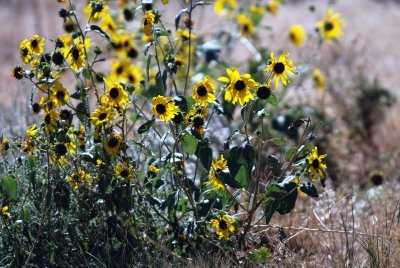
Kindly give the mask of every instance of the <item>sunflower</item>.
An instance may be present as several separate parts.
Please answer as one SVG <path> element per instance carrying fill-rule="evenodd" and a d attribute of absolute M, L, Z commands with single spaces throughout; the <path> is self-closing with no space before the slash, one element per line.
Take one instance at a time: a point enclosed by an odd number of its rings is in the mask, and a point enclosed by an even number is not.
<path fill-rule="evenodd" d="M 76 189 L 81 185 L 91 186 L 90 185 L 92 184 L 90 182 L 91 176 L 90 174 L 81 169 L 78 169 L 80 170 L 74 172 L 69 176 L 67 177 L 66 182 L 70 184 L 74 189 Z"/>
<path fill-rule="evenodd" d="M 215 3 L 215 12 L 220 15 L 224 15 L 229 14 L 237 8 L 237 1 L 235 0 L 217 0 Z"/>
<path fill-rule="evenodd" d="M 230 218 L 226 215 L 220 215 L 215 219 L 213 219 L 210 221 L 213 228 L 215 228 L 216 234 L 225 239 L 229 239 L 229 233 L 231 233 L 235 232 L 235 228 L 233 224 L 235 223 L 235 220 Z"/>
<path fill-rule="evenodd" d="M 128 61 L 124 60 L 120 60 L 116 59 L 118 60 L 114 60 L 111 66 L 111 70 L 110 79 L 120 81 L 124 79 L 129 68 L 130 64 Z"/>
<path fill-rule="evenodd" d="M 103 79 L 106 84 L 108 88 L 106 91 L 106 96 L 108 97 L 108 101 L 112 104 L 118 106 L 122 106 L 129 101 L 127 92 L 123 89 L 122 85 L 113 81 L 108 77 L 104 77 Z"/>
<path fill-rule="evenodd" d="M 274 15 L 278 15 L 277 14 L 279 11 L 280 4 L 279 0 L 271 0 L 267 3 L 266 7 L 267 11 Z"/>
<path fill-rule="evenodd" d="M 104 4 L 102 0 L 98 0 L 96 1 L 92 1 L 88 4 L 90 5 L 85 6 L 84 11 L 86 13 L 87 17 L 91 19 L 92 22 L 96 22 L 98 21 L 107 15 L 108 13 L 109 6 L 105 5 Z"/>
<path fill-rule="evenodd" d="M 147 11 L 147 13 L 143 16 L 142 23 L 142 30 L 145 34 L 147 36 L 151 36 L 152 32 L 152 29 L 155 22 L 155 17 L 156 17 L 154 13 L 150 10 L 151 11 Z"/>
<path fill-rule="evenodd" d="M 313 81 L 316 88 L 320 91 L 324 91 L 325 85 L 325 78 L 322 74 L 319 68 L 315 68 L 313 75 Z"/>
<path fill-rule="evenodd" d="M 31 62 L 33 58 L 33 54 L 31 49 L 30 47 L 30 43 L 28 39 L 26 39 L 22 41 L 20 45 L 20 55 L 21 59 L 25 65 Z"/>
<path fill-rule="evenodd" d="M 205 105 L 208 103 L 210 103 L 216 99 L 217 98 L 213 95 L 216 88 L 211 79 L 207 76 L 205 76 L 203 80 L 204 81 L 199 82 L 194 86 L 193 91 L 193 98 L 199 106 L 200 105 Z"/>
<path fill-rule="evenodd" d="M 131 165 L 126 162 L 122 162 L 124 163 L 119 163 L 114 169 L 114 175 L 118 177 L 118 176 L 122 178 L 124 183 L 129 183 L 133 181 L 135 177 L 135 172 L 132 165 Z"/>
<path fill-rule="evenodd" d="M 36 34 L 34 34 L 34 35 L 29 41 L 30 52 L 31 50 L 33 54 L 40 55 L 42 52 L 43 54 L 44 38 L 41 38 Z"/>
<path fill-rule="evenodd" d="M 174 118 L 175 115 L 178 114 L 178 106 L 175 105 L 174 101 L 171 100 L 171 97 L 165 97 L 159 95 L 159 96 L 155 97 L 154 96 L 152 100 L 153 108 L 152 106 L 152 111 L 155 116 L 159 117 L 161 121 L 167 122 Z"/>
<path fill-rule="evenodd" d="M 224 184 L 219 180 L 217 174 L 222 171 L 226 170 L 228 168 L 227 161 L 225 160 L 223 155 L 221 153 L 220 158 L 220 159 L 216 161 L 213 160 L 212 163 L 212 167 L 210 170 L 210 178 L 206 185 L 206 186 L 210 186 L 211 185 L 216 191 L 221 190 L 225 188 Z"/>
<path fill-rule="evenodd" d="M 80 42 L 78 42 L 72 46 L 69 50 L 67 57 L 73 70 L 77 71 L 82 67 L 86 66 L 85 59 L 84 45 Z"/>
<path fill-rule="evenodd" d="M 78 130 L 78 143 L 81 150 L 84 150 L 86 141 L 85 138 L 86 140 L 86 131 L 84 126 L 80 126 Z"/>
<path fill-rule="evenodd" d="M 273 52 L 271 52 L 271 56 L 270 63 L 265 70 L 265 72 L 272 72 L 272 74 L 269 79 L 268 84 L 269 85 L 270 85 L 272 81 L 276 76 L 276 87 L 278 87 L 279 81 L 280 79 L 284 85 L 286 85 L 291 82 L 290 81 L 288 77 L 287 73 L 295 74 L 296 76 L 297 72 L 295 72 L 296 68 L 291 60 L 286 60 L 289 55 L 289 53 L 287 52 L 283 52 L 279 58 L 280 59 L 276 59 Z"/>
<path fill-rule="evenodd" d="M 256 94 L 259 99 L 263 100 L 267 99 L 271 96 L 272 92 L 272 90 L 270 86 L 264 84 L 257 87 L 257 89 Z"/>
<path fill-rule="evenodd" d="M 322 155 L 318 155 L 318 151 L 317 147 L 314 147 L 311 153 L 308 157 L 307 159 L 309 164 L 309 168 L 308 171 L 312 177 L 313 182 L 314 181 L 318 174 L 322 179 L 324 178 L 324 174 L 323 171 L 327 168 L 326 164 L 323 164 L 322 161 L 327 155 L 327 154 Z"/>
<path fill-rule="evenodd" d="M 103 145 L 105 150 L 107 154 L 111 155 L 115 155 L 116 154 L 120 151 L 121 145 L 121 143 L 123 140 L 121 136 L 114 132 L 112 132 L 110 136 Z"/>
<path fill-rule="evenodd" d="M 55 110 L 46 110 L 45 115 L 44 113 L 43 119 L 45 126 L 45 131 L 47 134 L 55 132 L 57 126 L 59 115 Z"/>
<path fill-rule="evenodd" d="M 100 24 L 100 27 L 106 32 L 113 37 L 115 37 L 117 34 L 117 26 L 111 15 L 107 14 L 104 17 L 104 18 Z"/>
<path fill-rule="evenodd" d="M 242 35 L 246 36 L 250 36 L 253 33 L 254 29 L 253 23 L 251 21 L 248 17 L 242 14 L 241 14 L 237 16 L 237 20 L 240 26 L 241 31 Z"/>
<path fill-rule="evenodd" d="M 91 118 L 92 122 L 95 126 L 107 125 L 111 123 L 115 120 L 116 117 L 116 113 L 115 109 L 111 106 L 100 105 L 92 114 Z"/>
<path fill-rule="evenodd" d="M 135 89 L 139 89 L 140 87 L 140 83 L 143 79 L 143 72 L 141 68 L 139 67 L 134 65 L 130 65 L 127 70 L 125 74 L 126 78 L 125 80 L 126 82 L 135 86 Z"/>
<path fill-rule="evenodd" d="M 187 113 L 186 118 L 186 124 L 191 126 L 195 132 L 201 136 L 204 132 L 204 129 L 203 129 L 207 115 L 208 115 L 208 109 L 204 106 L 198 106 L 200 107 L 196 107 Z"/>
<path fill-rule="evenodd" d="M 3 207 L 2 208 L 0 211 L 1 218 L 2 220 L 2 224 L 5 225 L 7 224 L 7 220 L 11 217 L 11 213 L 9 212 L 9 208 L 7 205 Z"/>
<path fill-rule="evenodd" d="M 250 12 L 254 14 L 261 15 L 263 15 L 265 11 L 263 6 L 259 5 L 261 4 L 256 3 L 256 4 L 251 5 L 249 9 Z"/>
<path fill-rule="evenodd" d="M 33 124 L 26 132 L 26 133 L 28 139 L 33 139 L 36 135 L 36 134 L 39 130 L 39 128 L 35 125 L 37 124 Z"/>
<path fill-rule="evenodd" d="M 69 53 L 71 45 L 73 44 L 73 40 L 68 34 L 64 34 L 57 37 L 56 44 L 58 48 L 59 46 L 59 50 L 63 53 L 64 57 L 67 57 Z"/>
<path fill-rule="evenodd" d="M 20 66 L 15 66 L 11 71 L 11 76 L 17 79 L 17 80 L 21 80 L 24 76 L 24 69 Z"/>
<path fill-rule="evenodd" d="M 3 138 L 0 146 L 0 151 L 3 156 L 5 156 L 6 155 L 9 148 L 9 141 L 10 143 L 9 139 L 5 138 Z"/>
<path fill-rule="evenodd" d="M 297 25 L 292 25 L 289 31 L 288 36 L 292 43 L 296 45 L 297 46 L 301 47 L 304 43 L 306 39 L 306 35 L 304 29 L 301 25 L 299 25 L 295 24 Z"/>
<path fill-rule="evenodd" d="M 249 91 L 255 87 L 259 84 L 253 80 L 250 74 L 244 74 L 242 77 L 239 72 L 235 67 L 231 69 L 227 68 L 227 73 L 229 77 L 219 77 L 217 80 L 226 83 L 230 83 L 226 88 L 225 96 L 225 100 L 233 103 L 234 105 L 238 100 L 241 105 L 243 105 L 253 98 L 253 94 Z"/>
<path fill-rule="evenodd" d="M 69 93 L 68 89 L 64 88 L 62 84 L 60 82 L 56 81 L 53 85 L 52 92 L 50 99 L 56 106 L 60 106 L 66 104 L 69 100 Z"/>
<path fill-rule="evenodd" d="M 161 170 L 155 166 L 150 165 L 148 168 L 148 171 L 151 173 L 156 174 Z"/>
<path fill-rule="evenodd" d="M 326 17 L 324 21 L 319 21 L 317 24 L 322 35 L 325 39 L 330 40 L 334 39 L 343 35 L 342 29 L 341 28 L 345 26 L 345 24 L 344 20 L 340 19 L 340 14 L 338 13 L 334 13 L 332 9 L 330 8 L 327 12 Z"/>

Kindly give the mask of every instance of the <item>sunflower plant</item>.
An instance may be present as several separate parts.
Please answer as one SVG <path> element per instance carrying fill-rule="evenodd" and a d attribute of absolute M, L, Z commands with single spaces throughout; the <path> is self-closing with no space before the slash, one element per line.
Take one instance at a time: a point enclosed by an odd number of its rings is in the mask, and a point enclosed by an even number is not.
<path fill-rule="evenodd" d="M 21 61 L 10 73 L 15 78 L 31 84 L 30 104 L 36 124 L 29 127 L 25 134 L 14 138 L 2 137 L 0 196 L 2 227 L 1 256 L 14 256 L 13 263 L 17 266 L 35 264 L 40 266 L 57 265 L 95 265 L 99 260 L 107 266 L 148 265 L 160 262 L 158 252 L 162 252 L 177 261 L 185 264 L 198 253 L 221 249 L 236 261 L 237 257 L 229 252 L 252 244 L 257 235 L 252 228 L 259 220 L 269 224 L 275 212 L 286 215 L 294 208 L 298 195 L 298 190 L 314 198 L 318 197 L 316 178 L 327 179 L 325 155 L 319 155 L 314 140 L 318 128 L 306 114 L 298 114 L 283 130 L 300 134 L 294 139 L 272 130 L 273 116 L 283 109 L 286 87 L 297 77 L 296 64 L 284 50 L 277 59 L 273 52 L 265 53 L 258 60 L 259 70 L 247 70 L 218 58 L 223 38 L 210 45 L 197 35 L 193 13 L 212 1 L 181 1 L 183 8 L 177 12 L 172 30 L 165 27 L 171 25 L 161 14 L 163 5 L 173 5 L 168 1 L 88 1 L 83 7 L 72 1 L 60 1 L 60 15 L 65 33 L 55 38 L 45 38 L 38 35 L 23 40 L 18 48 Z M 261 29 L 265 9 L 273 14 L 277 14 L 280 1 L 270 1 L 264 7 L 259 4 L 239 9 L 236 1 L 215 1 L 215 11 L 233 28 L 230 42 L 244 40 L 254 46 Z M 296 26 L 290 33 L 294 43 L 299 45 L 305 42 L 303 29 Z M 339 27 L 338 17 L 329 13 L 327 19 Z M 240 202 L 245 195 L 251 202 Z M 285 90 L 279 89 L 280 81 L 285 86 Z M 267 150 L 275 155 L 266 155 Z"/>

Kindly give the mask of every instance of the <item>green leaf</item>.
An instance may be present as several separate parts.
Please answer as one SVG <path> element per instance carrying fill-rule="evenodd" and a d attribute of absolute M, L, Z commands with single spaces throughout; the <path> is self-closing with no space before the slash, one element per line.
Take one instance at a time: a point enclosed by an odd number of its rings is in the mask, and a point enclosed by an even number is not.
<path fill-rule="evenodd" d="M 90 80 L 91 78 L 90 74 L 90 70 L 88 68 L 84 68 L 82 72 L 83 77 L 87 80 Z"/>
<path fill-rule="evenodd" d="M 296 147 L 292 147 L 288 149 L 284 154 L 285 159 L 288 161 L 290 161 L 295 154 L 297 150 Z"/>
<path fill-rule="evenodd" d="M 8 200 L 13 201 L 17 200 L 18 186 L 14 176 L 11 175 L 7 175 L 2 178 L 1 183 L 2 189 L 6 192 Z"/>
<path fill-rule="evenodd" d="M 318 198 L 319 196 L 319 195 L 315 186 L 310 182 L 305 182 L 300 186 L 300 190 L 304 193 L 312 197 Z"/>
<path fill-rule="evenodd" d="M 272 257 L 272 253 L 270 252 L 268 248 L 264 247 L 260 247 L 262 248 L 257 249 L 252 252 L 250 256 L 250 260 L 254 262 L 259 264 L 264 263 L 269 259 Z"/>
<path fill-rule="evenodd" d="M 235 177 L 234 178 L 235 182 L 237 182 L 240 186 L 242 188 L 246 188 L 249 186 L 251 179 L 250 173 L 246 167 L 245 165 L 242 165 L 239 170 Z"/>
<path fill-rule="evenodd" d="M 200 160 L 200 161 L 206 170 L 209 171 L 211 167 L 212 159 L 212 150 L 209 146 L 207 141 L 203 141 L 199 143 L 197 147 L 196 155 Z"/>
<path fill-rule="evenodd" d="M 271 94 L 271 96 L 267 99 L 268 103 L 269 103 L 275 107 L 276 108 L 277 108 L 279 103 L 278 104 L 278 100 L 276 96 L 277 95 Z"/>
<path fill-rule="evenodd" d="M 141 134 L 148 132 L 154 123 L 155 121 L 156 120 L 152 119 L 143 124 L 138 128 L 138 133 Z"/>
<path fill-rule="evenodd" d="M 183 139 L 182 137 L 182 142 L 181 142 L 183 150 L 189 154 L 192 155 L 196 152 L 198 141 L 194 136 L 187 132 L 185 132 Z"/>
<path fill-rule="evenodd" d="M 281 146 L 287 143 L 287 141 L 285 139 L 281 138 L 273 138 L 272 141 L 275 145 L 280 146 Z"/>
<path fill-rule="evenodd" d="M 133 122 L 135 122 L 142 118 L 143 117 L 139 114 L 131 114 L 129 117 L 129 119 Z"/>
<path fill-rule="evenodd" d="M 277 204 L 278 203 L 276 199 L 272 197 L 268 197 L 266 200 L 265 205 L 265 216 L 266 224 L 269 224 L 273 215 L 274 214 L 276 210 Z"/>
<path fill-rule="evenodd" d="M 297 188 L 297 184 L 293 182 L 289 182 L 291 183 L 284 184 L 283 187 L 285 189 L 286 193 L 283 198 L 279 199 L 279 201 L 278 205 L 276 209 L 280 214 L 286 214 L 290 212 L 294 207 L 297 199 L 298 193 Z"/>
<path fill-rule="evenodd" d="M 109 41 L 111 41 L 111 40 L 107 33 L 102 30 L 98 25 L 88 25 L 85 30 L 85 34 L 87 32 L 95 32 L 101 35 L 101 36 Z"/>

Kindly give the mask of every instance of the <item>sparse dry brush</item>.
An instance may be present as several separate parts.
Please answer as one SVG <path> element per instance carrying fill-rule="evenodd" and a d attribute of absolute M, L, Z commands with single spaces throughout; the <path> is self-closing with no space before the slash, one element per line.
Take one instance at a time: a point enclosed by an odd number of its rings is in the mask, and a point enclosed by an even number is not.
<path fill-rule="evenodd" d="M 323 46 L 338 46 L 346 24 L 332 5 L 317 13 L 314 7 L 304 7 L 315 19 L 315 26 L 308 30 L 299 23 L 291 26 L 287 33 L 275 32 L 285 36 L 291 45 L 276 52 L 258 42 L 260 35 L 273 30 L 263 18 L 273 19 L 285 5 L 284 0 L 242 1 L 230 0 L 204 1 L 184 0 L 171 3 L 167 0 L 86 1 L 59 0 L 60 8 L 58 15 L 63 22 L 64 34 L 50 38 L 34 35 L 22 41 L 19 48 L 21 62 L 11 70 L 11 76 L 30 84 L 29 97 L 33 123 L 22 133 L 10 136 L 12 129 L 3 132 L 1 139 L 0 190 L 1 242 L 0 265 L 13 267 L 32 266 L 103 266 L 107 267 L 144 266 L 270 266 L 395 267 L 399 264 L 399 199 L 384 200 L 386 196 L 396 196 L 396 189 L 381 185 L 386 179 L 382 170 L 373 170 L 369 180 L 377 186 L 364 194 L 352 194 L 342 184 L 355 165 L 345 166 L 339 146 L 366 144 L 360 150 L 374 149 L 375 141 L 370 140 L 378 120 L 395 101 L 388 91 L 360 77 L 359 90 L 344 98 L 334 90 L 341 85 L 314 61 Z M 197 33 L 198 22 L 192 16 L 207 8 L 220 17 L 220 25 L 208 37 Z M 230 62 L 230 47 L 241 44 L 254 56 L 239 64 Z M 313 101 L 293 100 L 291 92 L 305 86 L 314 87 Z M 287 49 L 300 50 L 306 45 L 313 48 L 306 61 L 293 60 Z M 343 119 L 332 118 L 327 111 L 327 104 L 343 111 Z M 347 134 L 353 137 L 349 143 L 331 144 L 336 138 Z M 176 9 L 176 17 L 171 21 L 162 14 L 166 8 Z M 358 171 L 366 176 L 371 171 L 361 167 Z M 343 126 L 347 131 L 337 132 L 338 126 Z"/>

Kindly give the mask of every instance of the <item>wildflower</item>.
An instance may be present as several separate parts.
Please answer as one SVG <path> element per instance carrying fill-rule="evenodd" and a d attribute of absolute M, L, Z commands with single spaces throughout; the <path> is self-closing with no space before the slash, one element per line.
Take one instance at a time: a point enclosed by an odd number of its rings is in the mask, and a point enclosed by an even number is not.
<path fill-rule="evenodd" d="M 81 185 L 91 186 L 90 185 L 92 184 L 90 182 L 91 176 L 90 174 L 81 169 L 77 169 L 79 170 L 74 172 L 69 176 L 67 177 L 66 182 L 70 184 L 74 189 L 76 189 Z"/>
<path fill-rule="evenodd" d="M 369 177 L 369 181 L 373 184 L 371 185 L 377 186 L 381 185 L 384 181 L 385 180 L 384 176 L 384 172 L 381 170 L 375 170 L 371 171 L 368 177 Z"/>
<path fill-rule="evenodd" d="M 20 54 L 21 60 L 22 60 L 24 64 L 26 64 L 30 63 L 33 58 L 33 54 L 31 48 L 30 49 L 30 44 L 28 40 L 29 39 L 26 39 L 22 41 L 20 45 Z"/>
<path fill-rule="evenodd" d="M 295 24 L 297 25 L 292 25 L 289 31 L 288 36 L 292 43 L 296 45 L 297 46 L 301 47 L 304 43 L 306 39 L 306 35 L 304 29 L 301 25 L 299 25 Z"/>
<path fill-rule="evenodd" d="M 113 81 L 108 77 L 104 77 L 103 79 L 106 84 L 109 87 L 106 91 L 106 96 L 108 97 L 108 101 L 112 104 L 118 106 L 122 106 L 129 101 L 127 92 L 123 89 L 122 85 Z"/>
<path fill-rule="evenodd" d="M 69 51 L 67 57 L 73 70 L 77 71 L 82 67 L 86 66 L 85 59 L 84 45 L 80 42 L 78 42 L 72 46 Z"/>
<path fill-rule="evenodd" d="M 274 15 L 278 15 L 277 14 L 279 10 L 280 5 L 279 0 L 271 0 L 267 3 L 266 7 L 267 11 Z"/>
<path fill-rule="evenodd" d="M 151 165 L 151 166 L 148 167 L 148 171 L 155 174 L 159 172 L 160 170 L 160 169 L 156 167 Z"/>
<path fill-rule="evenodd" d="M 135 172 L 134 171 L 133 166 L 125 162 L 121 163 L 119 163 L 114 169 L 114 175 L 116 176 L 120 176 L 123 180 L 124 183 L 128 183 L 132 182 L 135 176 Z"/>
<path fill-rule="evenodd" d="M 315 180 L 317 175 L 318 175 L 322 178 L 324 178 L 324 174 L 323 171 L 327 168 L 326 164 L 323 164 L 322 161 L 327 155 L 328 154 L 322 155 L 318 155 L 317 147 L 314 147 L 310 155 L 309 155 L 307 159 L 309 164 L 309 168 L 308 171 L 312 177 L 313 182 Z"/>
<path fill-rule="evenodd" d="M 154 96 L 152 100 L 153 108 L 152 106 L 152 111 L 155 116 L 159 117 L 161 121 L 167 122 L 174 118 L 174 117 L 178 112 L 179 107 L 175 105 L 174 101 L 171 100 L 171 97 L 165 97 L 159 95 L 159 96 L 155 97 Z"/>
<path fill-rule="evenodd" d="M 194 86 L 193 91 L 193 99 L 195 99 L 196 103 L 200 105 L 210 103 L 216 99 L 217 98 L 213 95 L 215 90 L 215 86 L 212 81 L 208 76 L 205 76 L 203 80 L 204 81 L 199 82 Z"/>
<path fill-rule="evenodd" d="M 217 174 L 222 171 L 226 170 L 228 168 L 227 161 L 225 160 L 223 155 L 221 153 L 220 158 L 220 159 L 216 161 L 213 160 L 212 162 L 212 166 L 210 170 L 210 178 L 206 185 L 206 186 L 210 186 L 211 185 L 214 189 L 218 191 L 224 189 L 225 187 L 223 183 L 218 179 Z"/>
<path fill-rule="evenodd" d="M 246 16 L 242 14 L 241 14 L 237 16 L 237 20 L 240 26 L 241 31 L 242 35 L 246 36 L 250 36 L 253 32 L 254 31 L 254 27 L 250 19 Z"/>
<path fill-rule="evenodd" d="M 135 86 L 135 88 L 139 88 L 140 87 L 140 83 L 143 79 L 143 72 L 141 68 L 137 66 L 134 65 L 130 65 L 127 69 L 125 74 L 126 80 L 125 78 L 126 82 L 127 82 Z"/>
<path fill-rule="evenodd" d="M 203 126 L 204 128 L 205 121 L 208 113 L 208 109 L 203 106 L 199 106 L 201 107 L 196 107 L 190 111 L 188 113 L 186 117 L 186 124 L 191 126 L 196 133 L 200 135 L 202 135 L 204 131 Z"/>
<path fill-rule="evenodd" d="M 322 74 L 319 68 L 315 68 L 313 75 L 313 81 L 316 88 L 320 91 L 324 91 L 325 85 L 325 78 Z"/>
<path fill-rule="evenodd" d="M 109 6 L 105 5 L 104 4 L 102 0 L 97 0 L 99 1 L 92 1 L 88 4 L 90 5 L 85 6 L 84 11 L 89 18 L 94 22 L 96 22 L 98 21 L 107 15 L 108 13 Z"/>
<path fill-rule="evenodd" d="M 214 226 L 216 233 L 216 234 L 225 239 L 229 239 L 229 233 L 233 233 L 235 230 L 235 228 L 233 224 L 235 223 L 235 220 L 230 218 L 226 215 L 221 216 L 220 214 L 216 219 L 213 219 L 210 221 L 213 228 Z"/>
<path fill-rule="evenodd" d="M 271 96 L 272 92 L 272 90 L 270 86 L 264 84 L 259 86 L 258 87 L 256 93 L 259 99 L 263 100 L 267 99 Z"/>
<path fill-rule="evenodd" d="M 283 52 L 279 58 L 280 59 L 276 59 L 273 52 L 271 52 L 271 56 L 270 63 L 265 70 L 265 72 L 273 72 L 269 79 L 268 84 L 269 85 L 270 85 L 272 81 L 276 76 L 276 87 L 278 87 L 279 81 L 280 79 L 284 85 L 286 85 L 291 82 L 288 78 L 287 73 L 296 74 L 295 70 L 296 68 L 291 60 L 287 60 L 288 55 L 289 57 L 289 52 Z"/>
<path fill-rule="evenodd" d="M 330 40 L 334 39 L 343 35 L 342 29 L 341 28 L 345 26 L 345 24 L 344 20 L 340 19 L 340 14 L 338 13 L 334 13 L 332 9 L 330 8 L 327 13 L 324 21 L 319 21 L 317 24 L 322 35 L 325 39 Z"/>
<path fill-rule="evenodd" d="M 24 71 L 22 67 L 20 66 L 15 66 L 11 71 L 11 76 L 17 79 L 17 80 L 21 80 L 24 76 Z"/>
<path fill-rule="evenodd" d="M 114 132 L 112 132 L 110 136 L 106 141 L 103 146 L 104 146 L 104 150 L 105 150 L 107 154 L 111 155 L 115 155 L 116 154 L 120 151 L 121 145 L 121 143 L 123 140 L 121 136 Z"/>
<path fill-rule="evenodd" d="M 55 153 L 57 157 L 61 157 L 66 155 L 68 152 L 67 146 L 63 143 L 59 143 L 55 145 L 54 150 Z"/>
<path fill-rule="evenodd" d="M 2 207 L 1 212 L 0 210 L 2 220 L 2 224 L 5 225 L 7 224 L 7 220 L 11 217 L 11 213 L 9 212 L 9 208 L 6 204 L 6 206 Z"/>
<path fill-rule="evenodd" d="M 36 33 L 29 41 L 30 52 L 31 50 L 33 54 L 40 55 L 42 52 L 43 54 L 44 38 L 40 38 Z"/>
<path fill-rule="evenodd" d="M 67 57 L 69 53 L 71 47 L 73 43 L 73 39 L 67 34 L 63 34 L 58 37 L 56 41 L 56 44 L 60 51 L 63 53 L 64 57 Z"/>
<path fill-rule="evenodd" d="M 36 125 L 37 124 L 33 124 L 26 132 L 26 134 L 29 140 L 35 137 L 36 133 L 40 130 L 39 129 Z"/>
<path fill-rule="evenodd" d="M 64 62 L 64 57 L 63 53 L 59 51 L 55 51 L 52 56 L 52 60 L 55 65 L 59 66 L 63 64 Z"/>
<path fill-rule="evenodd" d="M 50 97 L 50 100 L 57 106 L 61 106 L 65 104 L 69 101 L 69 93 L 68 89 L 64 88 L 64 87 L 60 82 L 56 81 L 52 89 L 52 93 Z"/>
<path fill-rule="evenodd" d="M 235 10 L 237 8 L 237 4 L 236 0 L 216 0 L 215 5 L 215 12 L 220 15 L 223 15 L 228 14 Z"/>
<path fill-rule="evenodd" d="M 43 119 L 45 126 L 45 131 L 47 134 L 55 132 L 57 126 L 59 115 L 55 110 L 47 110 L 44 115 L 43 118 Z"/>
<path fill-rule="evenodd" d="M 115 118 L 115 110 L 114 108 L 110 106 L 100 105 L 92 114 L 91 119 L 93 124 L 96 126 L 106 125 L 112 123 Z"/>
<path fill-rule="evenodd" d="M 176 37 L 179 39 L 182 39 L 184 41 L 188 41 L 190 39 L 195 40 L 193 39 L 197 39 L 197 36 L 193 34 L 189 33 L 189 32 L 182 29 L 178 29 L 176 33 Z"/>
<path fill-rule="evenodd" d="M 85 128 L 84 126 L 80 126 L 78 132 L 78 143 L 80 147 L 80 149 L 84 150 L 83 149 L 85 148 L 85 139 L 86 137 Z"/>
<path fill-rule="evenodd" d="M 75 23 L 71 18 L 67 18 L 64 22 L 63 26 L 65 31 L 68 33 L 72 33 L 74 32 L 76 28 L 76 24 Z"/>
<path fill-rule="evenodd" d="M 5 138 L 3 138 L 2 141 L 0 148 L 0 151 L 3 156 L 5 156 L 9 148 L 9 141 L 10 143 L 9 139 Z"/>
<path fill-rule="evenodd" d="M 229 77 L 218 77 L 218 81 L 230 84 L 226 87 L 225 97 L 225 101 L 226 100 L 235 104 L 238 100 L 241 105 L 243 105 L 253 98 L 253 94 L 250 91 L 250 89 L 254 88 L 259 84 L 253 80 L 250 74 L 244 74 L 242 77 L 239 72 L 235 67 L 231 69 L 227 68 L 227 73 Z"/>
<path fill-rule="evenodd" d="M 63 122 L 68 126 L 70 126 L 73 118 L 73 115 L 71 111 L 67 109 L 64 109 L 60 111 L 60 118 L 62 121 Z"/>
<path fill-rule="evenodd" d="M 111 16 L 111 15 L 108 14 L 104 16 L 104 18 L 100 24 L 100 27 L 105 31 L 112 36 L 116 36 L 117 34 L 117 27 L 115 23 L 115 22 Z"/>
<path fill-rule="evenodd" d="M 27 140 L 26 142 L 25 140 L 22 146 L 20 151 L 24 153 L 28 153 L 31 157 L 33 154 L 33 153 L 35 150 L 34 144 L 32 140 Z"/>
<path fill-rule="evenodd" d="M 142 30 L 145 34 L 146 36 L 150 36 L 152 33 L 152 29 L 155 22 L 155 14 L 150 10 L 151 11 L 147 11 L 147 13 L 143 16 L 142 25 Z"/>
<path fill-rule="evenodd" d="M 249 9 L 253 14 L 262 15 L 264 14 L 264 8 L 258 4 L 255 4 L 251 5 Z"/>

